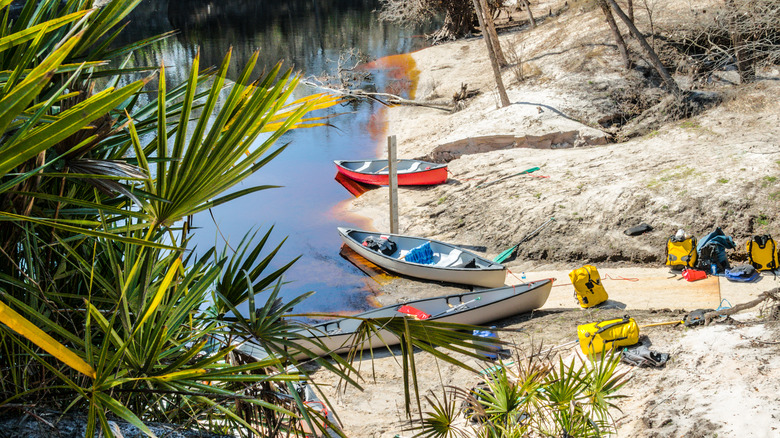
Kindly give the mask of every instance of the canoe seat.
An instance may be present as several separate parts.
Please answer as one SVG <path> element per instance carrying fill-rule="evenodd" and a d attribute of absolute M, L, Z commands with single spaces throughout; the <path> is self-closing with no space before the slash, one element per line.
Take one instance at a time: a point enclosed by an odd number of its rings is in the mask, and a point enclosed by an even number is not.
<path fill-rule="evenodd" d="M 448 254 L 441 254 L 439 260 L 436 264 L 436 266 L 443 267 L 451 267 L 459 262 L 462 251 L 458 249 L 454 249 Z"/>
<path fill-rule="evenodd" d="M 415 162 L 413 162 L 408 169 L 404 170 L 405 174 L 407 172 L 409 173 L 417 171 L 419 167 L 421 164 L 421 162 L 417 161 Z"/>
<path fill-rule="evenodd" d="M 356 172 L 361 172 L 367 169 L 371 164 L 371 162 L 369 161 L 367 161 L 363 163 L 363 165 L 353 170 Z"/>

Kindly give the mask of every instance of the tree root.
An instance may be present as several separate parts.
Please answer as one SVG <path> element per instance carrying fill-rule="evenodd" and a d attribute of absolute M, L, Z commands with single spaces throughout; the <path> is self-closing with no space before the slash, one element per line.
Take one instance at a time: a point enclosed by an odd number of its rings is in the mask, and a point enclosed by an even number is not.
<path fill-rule="evenodd" d="M 769 290 L 762 293 L 755 299 L 746 303 L 739 304 L 727 309 L 717 310 L 705 313 L 704 318 L 705 319 L 704 324 L 709 325 L 714 318 L 721 316 L 728 316 L 757 306 L 768 300 L 780 302 L 780 288 L 776 288 Z"/>

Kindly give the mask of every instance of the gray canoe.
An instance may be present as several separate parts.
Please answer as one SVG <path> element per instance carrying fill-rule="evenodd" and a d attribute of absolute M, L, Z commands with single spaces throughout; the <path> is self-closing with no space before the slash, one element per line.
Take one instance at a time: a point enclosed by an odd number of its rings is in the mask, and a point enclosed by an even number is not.
<path fill-rule="evenodd" d="M 453 245 L 439 241 L 416 237 L 393 234 L 386 234 L 339 227 L 338 231 L 343 241 L 355 252 L 377 265 L 390 271 L 416 278 L 492 288 L 499 287 L 505 284 L 506 268 L 502 265 Z M 423 264 L 407 261 L 403 258 L 409 250 L 429 241 L 433 254 L 432 264 Z M 396 244 L 396 252 L 387 255 L 362 245 L 365 239 L 370 236 L 376 239 L 387 238 Z"/>
<path fill-rule="evenodd" d="M 355 333 L 364 319 L 372 318 L 403 317 L 409 313 L 398 311 L 404 306 L 431 315 L 425 321 L 432 321 L 476 325 L 486 325 L 490 322 L 528 312 L 543 306 L 548 298 L 552 287 L 552 279 L 545 279 L 518 285 L 415 300 L 374 309 L 348 318 L 342 318 L 317 324 L 298 330 L 299 339 L 287 338 L 318 355 L 347 352 L 353 346 Z M 396 345 L 400 340 L 389 332 L 381 330 L 360 346 L 361 349 Z M 245 342 L 237 348 L 243 352 L 258 359 L 265 357 L 266 353 L 262 348 L 251 342 Z M 310 339 L 317 339 L 325 345 L 314 344 Z M 298 360 L 304 356 L 297 355 Z"/>

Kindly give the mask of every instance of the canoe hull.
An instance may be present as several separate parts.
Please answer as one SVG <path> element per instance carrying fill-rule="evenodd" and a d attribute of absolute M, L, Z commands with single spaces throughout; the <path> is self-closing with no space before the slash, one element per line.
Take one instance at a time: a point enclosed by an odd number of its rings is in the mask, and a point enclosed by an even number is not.
<path fill-rule="evenodd" d="M 504 286 L 506 277 L 506 270 L 504 266 L 467 251 L 460 249 L 455 246 L 442 242 L 408 236 L 375 233 L 344 228 L 339 228 L 339 233 L 343 242 L 356 252 L 373 263 L 383 268 L 394 272 L 412 277 L 444 282 L 471 285 L 492 288 Z M 413 263 L 400 259 L 398 255 L 386 255 L 368 248 L 362 245 L 362 238 L 368 235 L 387 236 L 394 241 L 409 241 L 408 246 L 416 246 L 429 241 L 443 250 L 451 250 L 456 249 L 462 252 L 462 259 L 469 258 L 474 259 L 480 268 L 450 267 Z"/>
<path fill-rule="evenodd" d="M 415 163 L 420 163 L 418 170 L 410 171 L 406 171 L 400 167 L 397 174 L 399 185 L 435 185 L 443 183 L 447 180 L 447 166 L 442 164 L 431 163 L 414 160 L 399 160 L 399 165 L 412 165 Z M 367 169 L 375 169 L 381 165 L 386 166 L 387 160 L 377 160 L 358 162 L 342 161 L 335 161 L 338 172 L 351 179 L 365 184 L 376 185 L 389 185 L 389 172 L 385 169 L 380 168 L 375 171 L 358 171 L 353 164 L 358 163 L 368 164 Z"/>
<path fill-rule="evenodd" d="M 508 286 L 465 293 L 411 301 L 381 308 L 358 314 L 354 318 L 404 317 L 398 310 L 403 304 L 432 314 L 428 321 L 455 323 L 480 326 L 498 320 L 532 311 L 543 306 L 548 299 L 552 286 L 552 280 L 548 279 L 515 286 Z M 353 346 L 353 335 L 361 321 L 350 318 L 344 318 L 318 324 L 300 332 L 310 338 L 314 338 L 323 343 L 324 347 L 307 339 L 301 339 L 295 342 L 318 355 L 348 352 Z M 398 345 L 399 341 L 397 337 L 386 331 L 380 330 L 378 335 L 374 335 L 367 341 L 360 345 L 361 349 Z"/>

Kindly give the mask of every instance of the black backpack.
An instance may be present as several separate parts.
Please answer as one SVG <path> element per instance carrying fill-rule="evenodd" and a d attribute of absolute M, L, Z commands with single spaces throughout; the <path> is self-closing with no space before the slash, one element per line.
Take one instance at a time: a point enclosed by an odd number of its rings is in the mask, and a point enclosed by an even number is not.
<path fill-rule="evenodd" d="M 397 247 L 396 243 L 388 239 L 378 239 L 373 236 L 368 236 L 362 243 L 362 245 L 370 249 L 381 253 L 386 255 L 390 255 L 396 252 Z"/>

